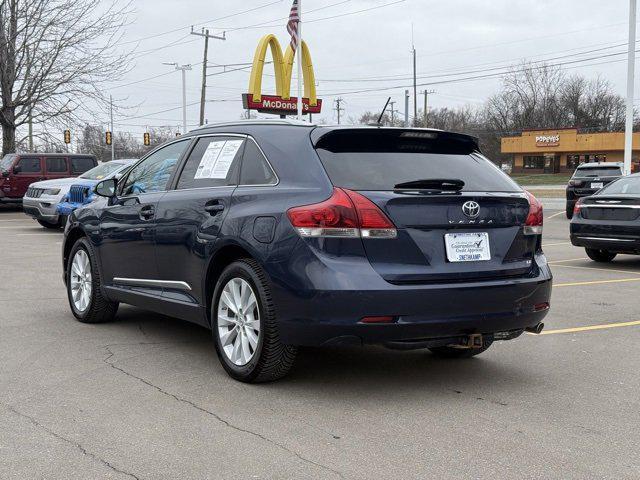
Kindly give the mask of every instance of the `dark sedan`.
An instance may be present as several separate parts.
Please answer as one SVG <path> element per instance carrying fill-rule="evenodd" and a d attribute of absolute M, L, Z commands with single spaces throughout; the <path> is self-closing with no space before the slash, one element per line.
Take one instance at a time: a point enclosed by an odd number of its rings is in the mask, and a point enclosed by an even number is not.
<path fill-rule="evenodd" d="M 608 262 L 614 259 L 618 253 L 633 254 L 640 254 L 640 174 L 634 174 L 620 179 L 612 183 L 592 196 L 579 200 L 575 206 L 573 218 L 570 227 L 572 245 L 584 247 L 588 256 L 596 262 Z"/>

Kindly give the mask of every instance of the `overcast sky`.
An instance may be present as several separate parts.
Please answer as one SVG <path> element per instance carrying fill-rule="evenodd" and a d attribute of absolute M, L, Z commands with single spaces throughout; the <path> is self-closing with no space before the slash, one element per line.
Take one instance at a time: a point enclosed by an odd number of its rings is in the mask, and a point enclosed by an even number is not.
<path fill-rule="evenodd" d="M 511 0 L 303 0 L 303 35 L 310 48 L 318 84 L 318 96 L 324 100 L 323 113 L 316 118 L 335 123 L 334 99 L 339 95 L 345 100 L 343 118 L 356 118 L 366 110 L 380 110 L 389 95 L 402 115 L 404 108 L 404 88 L 410 85 L 412 30 L 417 59 L 418 83 L 432 83 L 418 88 L 436 91 L 428 97 L 430 107 L 480 105 L 500 87 L 500 77 L 451 82 L 455 79 L 499 73 L 500 67 L 526 60 L 550 59 L 548 63 L 563 63 L 567 73 L 578 73 L 591 78 L 599 74 L 610 81 L 619 94 L 625 93 L 626 71 L 625 53 L 627 37 L 628 0 L 608 0 L 517 1 Z M 116 130 L 141 134 L 147 126 L 181 125 L 181 77 L 166 62 L 195 65 L 187 75 L 187 104 L 199 103 L 203 47 L 203 38 L 189 35 L 191 24 L 198 30 L 205 26 L 219 35 L 226 30 L 226 41 L 211 40 L 209 60 L 211 64 L 237 64 L 251 61 L 259 38 L 266 33 L 276 33 L 284 49 L 289 39 L 285 27 L 292 0 L 252 0 L 246 1 L 208 0 L 133 0 L 132 25 L 125 31 L 123 48 L 134 49 L 135 68 L 110 90 L 122 104 L 141 106 L 116 119 Z M 247 91 L 248 69 L 212 76 L 208 80 L 206 117 L 211 122 L 239 119 L 242 113 L 241 94 Z M 197 126 L 199 106 L 188 107 L 189 126 Z M 274 93 L 273 77 L 265 76 L 262 93 Z M 161 77 L 131 85 L 126 84 L 167 73 Z M 397 87 L 401 88 L 355 93 L 350 92 Z M 221 68 L 210 68 L 209 74 L 222 72 Z M 272 70 L 267 66 L 264 72 L 272 75 Z"/>

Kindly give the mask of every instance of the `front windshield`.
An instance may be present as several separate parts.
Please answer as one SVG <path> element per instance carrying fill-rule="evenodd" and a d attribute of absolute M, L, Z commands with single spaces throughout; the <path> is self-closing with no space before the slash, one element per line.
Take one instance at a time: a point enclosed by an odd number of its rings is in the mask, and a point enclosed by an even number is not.
<path fill-rule="evenodd" d="M 633 195 L 640 195 L 640 177 L 633 176 L 631 177 L 625 177 L 618 180 L 610 184 L 606 187 L 598 192 L 598 195 L 615 195 L 619 194 L 624 195 L 628 194 Z"/>
<path fill-rule="evenodd" d="M 15 155 L 10 154 L 6 154 L 0 161 L 0 170 L 8 170 L 11 166 L 15 158 Z"/>
<path fill-rule="evenodd" d="M 84 179 L 97 180 L 101 180 L 109 177 L 116 172 L 124 167 L 125 165 L 119 162 L 106 162 L 91 169 L 86 172 L 78 177 Z"/>

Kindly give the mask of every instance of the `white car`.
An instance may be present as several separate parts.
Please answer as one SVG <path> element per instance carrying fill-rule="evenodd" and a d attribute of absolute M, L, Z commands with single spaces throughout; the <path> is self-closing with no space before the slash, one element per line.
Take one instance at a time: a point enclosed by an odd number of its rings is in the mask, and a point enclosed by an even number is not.
<path fill-rule="evenodd" d="M 39 222 L 43 227 L 55 229 L 62 227 L 62 220 L 56 211 L 56 206 L 69 191 L 71 185 L 77 183 L 78 179 L 99 181 L 117 176 L 128 167 L 138 160 L 136 159 L 120 159 L 103 163 L 77 177 L 54 179 L 31 183 L 23 199 L 23 209 L 25 213 Z"/>

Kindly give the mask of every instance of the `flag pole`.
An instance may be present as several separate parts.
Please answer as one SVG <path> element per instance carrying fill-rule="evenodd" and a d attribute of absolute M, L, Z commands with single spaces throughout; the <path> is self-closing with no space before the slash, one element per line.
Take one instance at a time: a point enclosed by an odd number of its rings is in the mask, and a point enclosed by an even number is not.
<path fill-rule="evenodd" d="M 297 105 L 297 119 L 302 120 L 303 105 L 302 100 L 302 0 L 298 0 L 298 34 L 297 57 L 297 78 L 298 82 Z"/>

